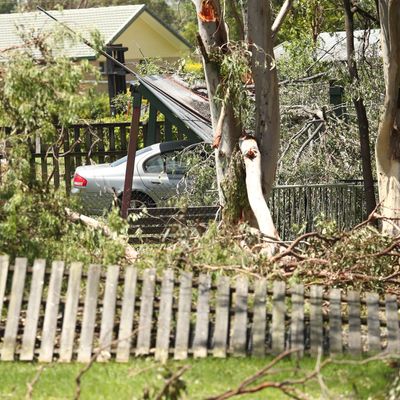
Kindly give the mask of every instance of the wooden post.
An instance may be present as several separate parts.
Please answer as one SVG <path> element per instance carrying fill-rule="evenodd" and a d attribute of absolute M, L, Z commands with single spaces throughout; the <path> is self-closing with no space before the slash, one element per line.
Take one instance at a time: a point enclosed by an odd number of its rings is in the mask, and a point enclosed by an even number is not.
<path fill-rule="evenodd" d="M 229 332 L 229 323 L 230 315 L 229 317 L 230 305 L 230 281 L 228 277 L 221 275 L 219 278 L 216 300 L 216 307 L 215 328 L 213 340 L 213 357 L 226 357 L 228 340 Z"/>
<path fill-rule="evenodd" d="M 137 86 L 133 86 L 132 94 L 133 98 L 133 111 L 130 132 L 125 176 L 123 196 L 122 197 L 122 201 L 121 214 L 122 218 L 127 219 L 128 213 L 128 209 L 130 204 L 134 171 L 135 159 L 137 145 L 137 141 L 139 130 L 139 126 L 141 106 L 141 95 L 138 90 Z"/>
<path fill-rule="evenodd" d="M 144 144 L 145 146 L 149 146 L 155 143 L 156 143 L 156 133 L 157 117 L 158 111 L 154 103 L 155 102 L 150 102 L 149 118 L 148 123 L 147 133 L 145 137 L 144 138 Z"/>

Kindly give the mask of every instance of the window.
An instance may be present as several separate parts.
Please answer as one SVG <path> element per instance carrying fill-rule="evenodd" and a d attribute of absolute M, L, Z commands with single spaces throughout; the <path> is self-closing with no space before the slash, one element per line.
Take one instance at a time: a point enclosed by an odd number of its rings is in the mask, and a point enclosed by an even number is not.
<path fill-rule="evenodd" d="M 158 155 L 156 156 L 151 158 L 145 162 L 144 166 L 144 170 L 148 173 L 162 173 L 164 169 L 163 166 L 163 161 L 162 156 Z"/>
<path fill-rule="evenodd" d="M 186 173 L 187 167 L 182 158 L 180 151 L 175 151 L 161 154 L 151 158 L 145 162 L 144 166 L 144 170 L 148 173 L 163 173 L 164 171 L 168 174 L 173 175 L 182 175 Z"/>

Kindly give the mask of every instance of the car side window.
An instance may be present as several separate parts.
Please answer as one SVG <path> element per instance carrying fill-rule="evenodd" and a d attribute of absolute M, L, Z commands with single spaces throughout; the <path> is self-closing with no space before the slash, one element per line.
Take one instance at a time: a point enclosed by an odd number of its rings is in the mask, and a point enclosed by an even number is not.
<path fill-rule="evenodd" d="M 143 166 L 145 172 L 150 173 L 161 173 L 164 171 L 164 167 L 163 160 L 161 156 L 162 155 L 156 155 L 145 162 Z"/>
<path fill-rule="evenodd" d="M 174 151 L 176 152 L 167 153 L 163 156 L 165 156 L 166 164 L 166 172 L 167 174 L 176 175 L 183 175 L 185 174 L 187 170 L 187 166 L 181 152 L 179 151 Z"/>
<path fill-rule="evenodd" d="M 172 151 L 174 152 L 169 152 L 158 155 L 151 158 L 144 163 L 144 168 L 145 172 L 150 173 L 155 173 L 159 174 L 164 172 L 164 161 L 165 163 L 165 173 L 172 175 L 184 175 L 187 170 L 187 166 L 184 161 L 184 157 L 181 157 L 181 151 Z"/>

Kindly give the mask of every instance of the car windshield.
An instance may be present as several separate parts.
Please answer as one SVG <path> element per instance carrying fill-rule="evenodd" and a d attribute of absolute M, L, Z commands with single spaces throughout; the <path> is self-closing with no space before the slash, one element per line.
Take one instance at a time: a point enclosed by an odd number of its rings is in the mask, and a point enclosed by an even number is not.
<path fill-rule="evenodd" d="M 124 163 L 126 163 L 127 159 L 127 156 L 124 157 L 110 164 L 111 167 L 116 167 Z M 138 156 L 142 154 L 146 153 L 152 150 L 152 148 L 151 147 L 148 147 L 141 149 L 136 152 L 136 156 Z"/>

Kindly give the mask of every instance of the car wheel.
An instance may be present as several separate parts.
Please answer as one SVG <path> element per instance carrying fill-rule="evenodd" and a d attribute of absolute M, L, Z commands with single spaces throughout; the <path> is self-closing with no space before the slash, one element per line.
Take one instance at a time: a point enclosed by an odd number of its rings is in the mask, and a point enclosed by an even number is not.
<path fill-rule="evenodd" d="M 139 192 L 132 192 L 131 197 L 130 203 L 130 207 L 128 208 L 155 208 L 156 204 L 153 199 L 152 199 L 147 195 L 145 193 Z M 121 208 L 122 202 L 122 194 L 119 199 L 119 204 Z"/>

